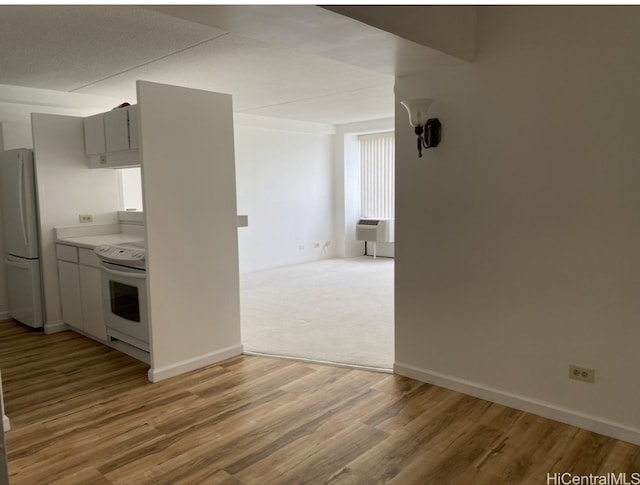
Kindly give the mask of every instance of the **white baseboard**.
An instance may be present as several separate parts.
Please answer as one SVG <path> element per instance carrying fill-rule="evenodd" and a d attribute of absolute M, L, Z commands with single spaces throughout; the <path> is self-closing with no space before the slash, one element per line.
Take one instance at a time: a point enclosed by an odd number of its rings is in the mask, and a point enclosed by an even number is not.
<path fill-rule="evenodd" d="M 50 334 L 57 333 L 69 330 L 69 328 L 63 321 L 59 320 L 57 321 L 45 322 L 44 327 L 44 334 Z"/>
<path fill-rule="evenodd" d="M 445 375 L 402 363 L 395 363 L 393 372 L 407 377 L 469 395 L 530 413 L 634 444 L 640 445 L 640 429 L 635 428 L 595 416 L 585 414 L 573 409 L 567 408 L 543 401 L 536 400 L 502 391 L 477 383 Z"/>
<path fill-rule="evenodd" d="M 2 416 L 3 424 L 3 428 L 4 432 L 10 431 L 11 430 L 10 419 L 5 415 Z"/>
<path fill-rule="evenodd" d="M 148 373 L 148 377 L 151 382 L 157 382 L 166 379 L 197 369 L 208 366 L 235 356 L 242 354 L 243 350 L 243 345 L 234 345 L 220 350 L 182 361 L 166 366 L 158 368 L 151 367 Z"/>

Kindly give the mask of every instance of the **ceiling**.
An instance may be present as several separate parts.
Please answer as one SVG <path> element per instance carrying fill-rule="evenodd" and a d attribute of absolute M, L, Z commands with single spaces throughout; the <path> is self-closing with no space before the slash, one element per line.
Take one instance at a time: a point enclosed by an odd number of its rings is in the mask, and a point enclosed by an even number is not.
<path fill-rule="evenodd" d="M 273 44 L 234 32 L 133 6 L 21 6 L 1 5 L 0 10 L 0 84 L 20 86 L 111 97 L 122 101 L 135 102 L 135 81 L 140 79 L 232 94 L 235 112 L 333 124 L 339 124 L 393 116 L 393 74 L 374 70 L 339 61 L 304 50 Z"/>

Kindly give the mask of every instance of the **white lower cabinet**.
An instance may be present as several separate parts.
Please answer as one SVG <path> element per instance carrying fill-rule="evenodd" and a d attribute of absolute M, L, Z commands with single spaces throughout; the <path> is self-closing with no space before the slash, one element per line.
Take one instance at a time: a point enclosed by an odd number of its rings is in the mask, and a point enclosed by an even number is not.
<path fill-rule="evenodd" d="M 106 328 L 104 321 L 101 282 L 101 271 L 99 261 L 92 250 L 65 245 L 57 244 L 58 266 L 62 312 L 64 323 L 100 340 L 107 341 Z"/>
<path fill-rule="evenodd" d="M 79 269 L 81 288 L 81 298 L 84 321 L 84 331 L 89 334 L 102 340 L 107 340 L 106 328 L 104 320 L 102 294 L 101 270 L 99 261 L 95 253 L 91 250 L 79 248 L 80 262 Z"/>
<path fill-rule="evenodd" d="M 58 269 L 60 285 L 60 294 L 63 320 L 66 324 L 78 329 L 83 330 L 83 319 L 80 289 L 79 264 L 62 260 L 58 260 Z"/>

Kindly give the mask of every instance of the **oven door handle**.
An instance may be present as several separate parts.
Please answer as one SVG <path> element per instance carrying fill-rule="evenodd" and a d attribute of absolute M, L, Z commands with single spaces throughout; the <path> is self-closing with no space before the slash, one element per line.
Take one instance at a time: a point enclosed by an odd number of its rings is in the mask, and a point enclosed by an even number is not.
<path fill-rule="evenodd" d="M 111 274 L 117 276 L 132 278 L 141 279 L 146 279 L 146 272 L 141 273 L 135 272 L 131 272 L 119 271 L 108 268 L 104 266 L 102 266 L 102 270 L 109 274 Z"/>

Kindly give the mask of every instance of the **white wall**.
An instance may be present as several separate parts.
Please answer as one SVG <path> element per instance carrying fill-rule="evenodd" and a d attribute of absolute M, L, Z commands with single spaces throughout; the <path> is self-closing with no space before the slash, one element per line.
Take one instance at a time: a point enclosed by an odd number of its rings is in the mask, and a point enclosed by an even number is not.
<path fill-rule="evenodd" d="M 633 7 L 479 7 L 477 61 L 463 69 L 433 69 L 426 75 L 396 79 L 397 215 L 396 238 L 396 369 L 401 373 L 473 393 L 608 434 L 640 443 L 640 389 L 637 377 L 640 303 L 640 176 L 638 128 L 640 124 L 640 64 L 636 46 L 640 45 L 640 10 Z M 400 100 L 418 97 L 435 97 L 431 113 L 443 122 L 442 145 L 417 159 L 414 137 Z M 594 385 L 567 379 L 569 362 L 596 368 Z"/>
<path fill-rule="evenodd" d="M 32 147 L 30 113 L 42 113 L 75 116 L 86 116 L 100 112 L 106 111 L 120 104 L 122 100 L 99 96 L 88 95 L 0 84 L 0 122 L 3 126 L 4 149 Z"/>
<path fill-rule="evenodd" d="M 248 215 L 249 226 L 238 230 L 239 240 L 240 270 L 246 272 L 273 267 L 295 264 L 331 257 L 335 243 L 333 233 L 333 128 L 325 125 L 296 122 L 256 116 L 236 115 L 235 133 L 238 213 Z"/>
<path fill-rule="evenodd" d="M 95 224 L 117 223 L 117 211 L 122 209 L 119 174 L 115 170 L 95 169 L 90 171 L 84 149 L 83 119 L 79 117 L 62 116 L 46 114 L 33 114 L 32 121 L 40 226 L 41 248 L 40 254 L 45 304 L 45 331 L 61 330 L 62 315 L 60 306 L 57 261 L 55 247 L 55 227 L 78 225 L 78 214 L 92 214 Z"/>
<path fill-rule="evenodd" d="M 30 123 L 15 122 L 9 121 L 0 122 L 0 149 L 4 151 L 19 148 L 32 148 L 33 144 Z M 2 119 L 2 115 L 0 111 L 0 119 Z"/>
<path fill-rule="evenodd" d="M 140 137 L 147 251 L 147 278 L 151 327 L 151 369 L 148 375 L 152 381 L 158 381 L 241 353 L 237 223 L 233 121 L 231 96 L 222 94 L 138 81 L 137 87 L 140 122 Z"/>

